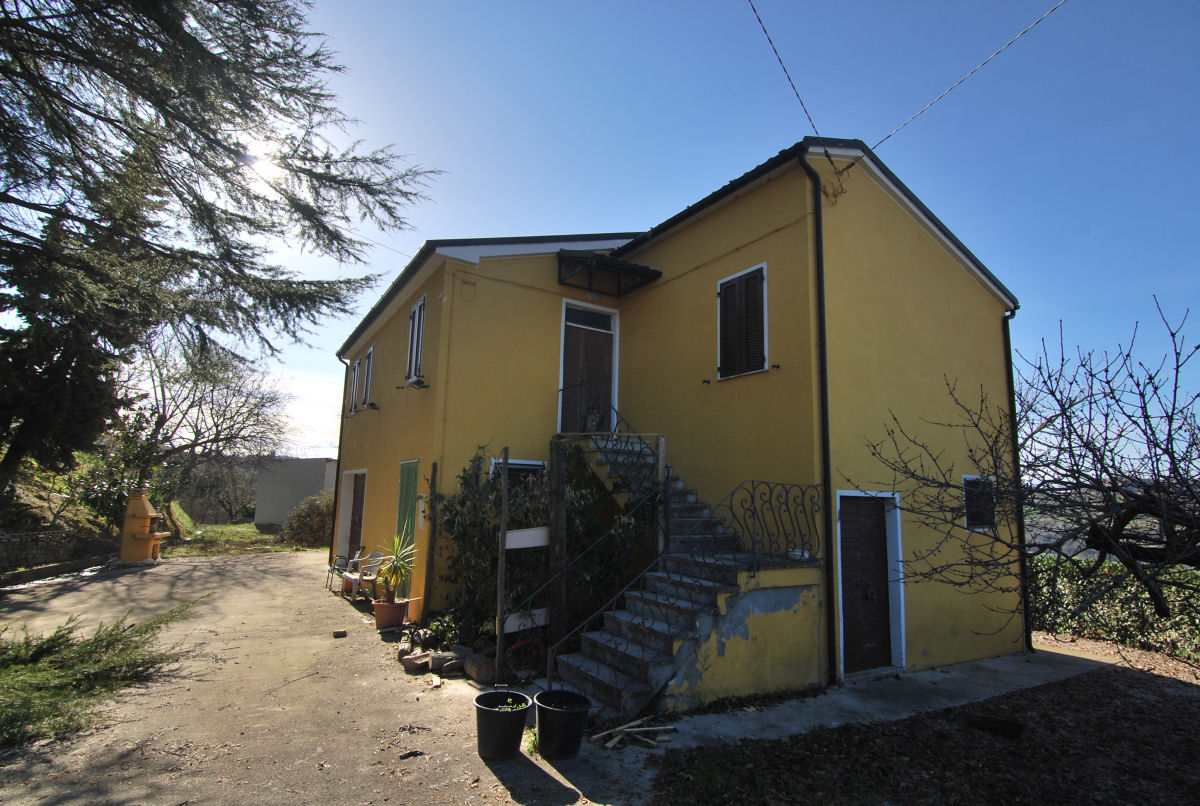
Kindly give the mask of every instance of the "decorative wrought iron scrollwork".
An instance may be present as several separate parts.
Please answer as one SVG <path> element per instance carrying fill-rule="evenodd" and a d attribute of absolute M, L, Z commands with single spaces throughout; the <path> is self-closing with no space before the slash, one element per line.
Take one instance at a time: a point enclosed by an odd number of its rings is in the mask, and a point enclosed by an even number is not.
<path fill-rule="evenodd" d="M 796 560 L 815 560 L 819 558 L 818 524 L 822 504 L 821 487 L 814 484 L 807 485 L 758 480 L 748 480 L 743 482 L 715 507 L 713 513 L 739 541 L 740 549 L 755 556 L 785 558 Z"/>

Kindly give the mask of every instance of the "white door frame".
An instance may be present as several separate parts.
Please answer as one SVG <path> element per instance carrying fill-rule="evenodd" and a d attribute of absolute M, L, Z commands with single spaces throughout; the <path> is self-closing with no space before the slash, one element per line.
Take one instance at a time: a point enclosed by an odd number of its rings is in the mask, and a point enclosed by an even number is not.
<path fill-rule="evenodd" d="M 562 402 L 563 395 L 562 390 L 565 384 L 564 374 L 566 313 L 568 308 L 587 309 L 611 315 L 613 343 L 611 389 L 611 409 L 618 409 L 619 323 L 619 310 L 563 297 L 559 340 L 560 352 L 559 390 L 555 430 L 561 430 Z M 610 411 L 610 429 L 615 425 L 615 415 Z"/>
<path fill-rule="evenodd" d="M 901 513 L 898 493 L 877 491 L 837 490 L 836 551 L 838 573 L 836 578 L 838 610 L 838 659 L 837 680 L 842 681 L 845 676 L 844 650 L 845 646 L 842 577 L 842 544 L 840 510 L 842 497 L 863 497 L 888 499 L 885 514 L 890 638 L 891 646 L 891 666 L 902 669 L 906 667 L 905 602 L 903 559 L 903 545 L 901 531 Z"/>
<path fill-rule="evenodd" d="M 353 489 L 354 483 L 353 476 L 360 474 L 365 476 L 367 472 L 367 467 L 351 470 L 343 471 L 338 504 L 337 537 L 336 535 L 334 555 L 348 556 L 349 536 L 351 513 L 353 505 Z M 364 481 L 364 512 L 365 506 L 366 490 Z"/>

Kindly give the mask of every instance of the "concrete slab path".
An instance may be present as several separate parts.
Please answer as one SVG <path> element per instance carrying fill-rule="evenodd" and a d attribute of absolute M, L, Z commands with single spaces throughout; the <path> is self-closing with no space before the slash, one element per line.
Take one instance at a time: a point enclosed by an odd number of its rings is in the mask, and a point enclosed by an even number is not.
<path fill-rule="evenodd" d="M 9 804 L 402 804 L 406 803 L 647 804 L 657 750 L 629 747 L 611 750 L 587 742 L 578 759 L 553 763 L 523 753 L 514 761 L 486 764 L 476 755 L 473 699 L 479 689 L 468 681 L 405 675 L 391 646 L 374 631 L 372 618 L 324 589 L 324 553 L 297 553 L 168 560 L 159 566 L 71 576 L 6 591 L 0 602 L 0 627 L 48 632 L 73 614 L 89 627 L 127 615 L 136 622 L 212 592 L 187 621 L 169 627 L 164 636 L 190 651 L 173 678 L 125 693 L 103 711 L 103 725 L 80 736 L 0 755 L 0 801 Z M 729 742 L 744 738 L 783 738 L 815 727 L 869 719 L 897 719 L 922 711 L 957 705 L 1095 669 L 1103 662 L 1058 651 L 1040 651 L 923 672 L 866 680 L 769 707 L 679 718 L 671 748 Z M 332 638 L 336 629 L 347 629 L 347 638 Z"/>

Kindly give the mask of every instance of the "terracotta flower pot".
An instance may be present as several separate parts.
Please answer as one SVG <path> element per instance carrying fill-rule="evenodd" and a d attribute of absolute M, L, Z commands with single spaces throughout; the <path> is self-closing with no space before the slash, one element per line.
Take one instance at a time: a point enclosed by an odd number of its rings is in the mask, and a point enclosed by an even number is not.
<path fill-rule="evenodd" d="M 377 630 L 380 630 L 403 626 L 408 620 L 408 600 L 403 600 L 393 603 L 388 603 L 384 601 L 374 601 L 373 603 Z"/>

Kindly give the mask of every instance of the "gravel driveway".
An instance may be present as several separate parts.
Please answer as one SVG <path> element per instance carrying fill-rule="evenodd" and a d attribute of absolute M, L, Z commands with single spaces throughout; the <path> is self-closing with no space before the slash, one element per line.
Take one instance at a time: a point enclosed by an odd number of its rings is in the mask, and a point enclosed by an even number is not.
<path fill-rule="evenodd" d="M 135 622 L 211 592 L 186 621 L 168 626 L 163 636 L 190 651 L 173 678 L 127 692 L 103 712 L 103 725 L 69 741 L 48 741 L 0 757 L 0 802 L 11 804 L 357 804 L 408 803 L 635 804 L 644 802 L 649 783 L 645 751 L 634 748 L 613 752 L 587 743 L 578 759 L 553 764 L 523 753 L 516 760 L 488 765 L 476 755 L 473 699 L 477 691 L 469 681 L 405 675 L 392 645 L 380 640 L 371 618 L 324 588 L 325 554 L 298 552 L 215 558 L 169 559 L 159 566 L 103 572 L 90 578 L 68 577 L 12 591 L 0 602 L 0 625 L 45 633 L 74 613 L 88 626 L 129 615 Z M 335 629 L 348 629 L 347 638 L 333 639 Z"/>

